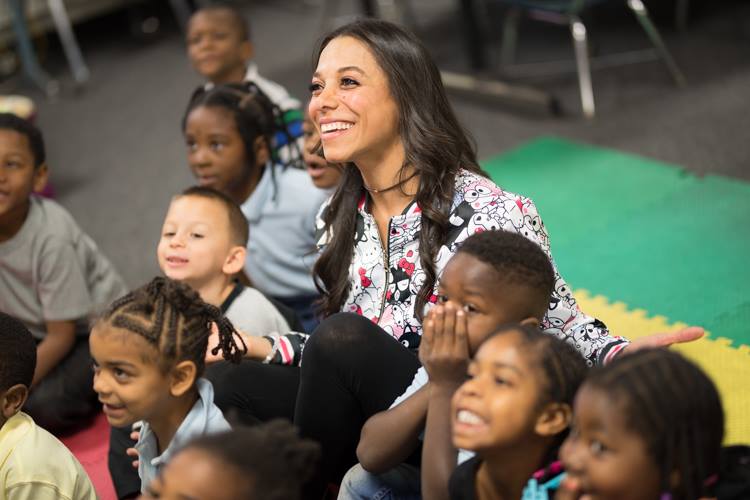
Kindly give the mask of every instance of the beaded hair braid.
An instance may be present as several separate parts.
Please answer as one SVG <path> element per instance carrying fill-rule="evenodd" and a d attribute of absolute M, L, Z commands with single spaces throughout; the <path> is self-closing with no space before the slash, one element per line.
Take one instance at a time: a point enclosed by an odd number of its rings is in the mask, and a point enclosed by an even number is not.
<path fill-rule="evenodd" d="M 584 384 L 604 391 L 621 404 L 629 429 L 642 437 L 661 471 L 663 498 L 692 499 L 712 495 L 710 489 L 712 478 L 719 470 L 720 452 L 724 429 L 724 416 L 719 394 L 711 379 L 694 364 L 679 354 L 665 349 L 649 349 L 618 357 L 606 366 L 595 369 Z M 679 485 L 671 484 L 675 471 L 679 476 Z"/>
<path fill-rule="evenodd" d="M 100 321 L 106 321 L 115 327 L 128 330 L 141 336 L 156 348 L 159 354 L 158 363 L 162 370 L 167 370 L 180 361 L 189 360 L 195 363 L 198 375 L 202 374 L 205 366 L 205 358 L 212 322 L 217 326 L 219 335 L 219 345 L 211 350 L 214 355 L 221 351 L 225 360 L 239 362 L 248 349 L 229 320 L 225 318 L 218 308 L 204 302 L 197 293 L 187 285 L 164 277 L 156 277 L 151 282 L 115 301 L 103 315 Z"/>

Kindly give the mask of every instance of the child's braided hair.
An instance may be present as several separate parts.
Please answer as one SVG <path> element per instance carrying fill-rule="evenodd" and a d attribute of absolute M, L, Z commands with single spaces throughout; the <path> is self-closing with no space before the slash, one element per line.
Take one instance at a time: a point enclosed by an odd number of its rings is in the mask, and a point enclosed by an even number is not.
<path fill-rule="evenodd" d="M 712 381 L 699 367 L 676 352 L 665 349 L 649 349 L 618 357 L 611 364 L 593 370 L 584 385 L 606 392 L 615 401 L 621 402 L 628 427 L 645 441 L 652 456 L 661 469 L 662 491 L 677 499 L 695 499 L 706 496 L 713 496 L 710 491 L 715 474 L 719 471 L 720 453 L 724 430 L 724 415 L 718 391 Z M 676 471 L 680 484 L 671 484 Z"/>
<path fill-rule="evenodd" d="M 238 363 L 247 351 L 246 346 L 230 321 L 221 313 L 220 309 L 203 301 L 197 293 L 187 285 L 164 277 L 156 277 L 149 283 L 113 302 L 99 321 L 105 321 L 114 327 L 128 330 L 141 336 L 156 348 L 159 354 L 157 362 L 162 370 L 166 371 L 181 361 L 188 360 L 195 363 L 198 375 L 202 374 L 205 364 L 205 357 L 212 324 L 217 326 L 219 337 L 219 344 L 212 350 L 212 354 L 216 354 L 221 350 L 225 360 Z"/>

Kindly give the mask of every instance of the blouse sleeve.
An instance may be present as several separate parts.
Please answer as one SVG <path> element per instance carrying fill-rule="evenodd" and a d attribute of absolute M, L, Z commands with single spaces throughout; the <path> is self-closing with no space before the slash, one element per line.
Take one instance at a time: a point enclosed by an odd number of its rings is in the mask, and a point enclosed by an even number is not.
<path fill-rule="evenodd" d="M 292 366 L 299 366 L 305 344 L 310 335 L 298 332 L 290 332 L 286 334 L 273 337 L 271 336 L 264 336 L 276 345 L 276 352 L 271 359 L 269 363 Z"/>
<path fill-rule="evenodd" d="M 550 250 L 549 236 L 534 204 L 530 199 L 521 197 L 519 200 L 524 222 L 519 226 L 514 224 L 521 234 L 540 245 L 551 261 L 555 274 L 555 286 L 550 299 L 550 306 L 542 322 L 542 327 L 547 333 L 551 333 L 573 345 L 584 357 L 590 366 L 607 363 L 629 343 L 625 338 L 611 334 L 603 322 L 581 311 L 570 288 L 558 271 Z"/>

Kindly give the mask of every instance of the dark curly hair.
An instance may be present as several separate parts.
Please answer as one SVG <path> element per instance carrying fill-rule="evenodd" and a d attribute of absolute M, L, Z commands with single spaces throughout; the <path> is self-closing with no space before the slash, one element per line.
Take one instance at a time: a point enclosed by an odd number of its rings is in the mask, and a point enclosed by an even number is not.
<path fill-rule="evenodd" d="M 0 113 L 0 130 L 12 130 L 27 137 L 30 150 L 34 159 L 34 167 L 37 168 L 43 164 L 46 160 L 45 146 L 42 134 L 39 128 L 29 121 L 11 113 Z"/>
<path fill-rule="evenodd" d="M 584 386 L 599 389 L 621 405 L 629 429 L 643 438 L 650 453 L 660 468 L 662 492 L 671 494 L 672 498 L 689 500 L 713 496 L 709 479 L 719 471 L 721 448 L 724 432 L 724 415 L 719 394 L 713 382 L 699 367 L 678 353 L 667 349 L 646 349 L 618 357 L 606 366 L 594 368 Z M 673 485 L 671 479 L 676 471 L 679 478 L 679 485 Z"/>
<path fill-rule="evenodd" d="M 30 387 L 32 382 L 36 364 L 36 344 L 32 335 L 23 323 L 7 314 L 0 312 L 0 391 L 4 391 L 15 385 L 20 384 Z"/>
<path fill-rule="evenodd" d="M 457 249 L 457 253 L 463 253 L 473 256 L 492 267 L 496 271 L 498 280 L 512 285 L 524 287 L 529 290 L 528 301 L 529 310 L 525 314 L 541 319 L 548 309 L 550 297 L 553 291 L 555 282 L 555 273 L 550 261 L 546 254 L 539 245 L 520 234 L 503 230 L 493 230 L 474 234 L 466 239 Z"/>
<path fill-rule="evenodd" d="M 236 472 L 239 498 L 248 499 L 279 500 L 293 500 L 301 498 L 301 486 L 312 476 L 320 456 L 320 446 L 312 440 L 302 439 L 298 436 L 296 429 L 286 420 L 274 420 L 254 427 L 238 427 L 231 431 L 201 437 L 190 443 L 185 449 L 197 449 L 211 454 Z"/>
<path fill-rule="evenodd" d="M 197 366 L 197 374 L 201 375 L 205 366 L 205 357 L 212 323 L 217 325 L 220 340 L 219 345 L 212 350 L 212 355 L 221 351 L 225 360 L 239 362 L 247 351 L 244 341 L 237 333 L 231 322 L 221 313 L 220 309 L 203 301 L 197 293 L 187 285 L 164 277 L 156 277 L 149 283 L 113 302 L 99 319 L 98 323 L 105 322 L 114 327 L 124 329 L 140 335 L 150 343 L 158 352 L 157 364 L 165 372 L 181 361 L 192 361 Z M 240 339 L 239 345 L 236 339 Z"/>
<path fill-rule="evenodd" d="M 454 196 L 456 176 L 462 168 L 486 176 L 477 164 L 475 145 L 459 123 L 447 98 L 438 68 L 422 43 L 412 34 L 389 22 L 372 19 L 361 19 L 345 25 L 326 35 L 319 45 L 314 62 L 316 66 L 323 50 L 334 38 L 351 37 L 366 45 L 387 77 L 389 91 L 398 108 L 398 129 L 405 151 L 405 163 L 398 175 L 402 181 L 409 175 L 409 166 L 419 175 L 419 185 L 415 200 L 422 212 L 419 245 L 420 262 L 426 278 L 416 298 L 415 309 L 419 318 L 433 291 L 436 280 L 435 258 L 440 247 L 447 239 L 449 224 L 448 218 Z M 349 269 L 353 253 L 358 201 L 364 192 L 362 176 L 356 166 L 347 163 L 339 186 L 323 216 L 326 232 L 331 236 L 313 269 L 318 289 L 322 292 L 321 310 L 326 315 L 339 312 L 350 292 Z"/>

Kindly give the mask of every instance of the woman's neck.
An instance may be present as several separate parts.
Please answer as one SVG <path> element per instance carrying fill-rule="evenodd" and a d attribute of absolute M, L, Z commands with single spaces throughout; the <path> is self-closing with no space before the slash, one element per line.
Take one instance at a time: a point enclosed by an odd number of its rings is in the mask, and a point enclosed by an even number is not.
<path fill-rule="evenodd" d="M 153 419 L 148 422 L 156 436 L 158 453 L 161 454 L 167 449 L 178 429 L 185 419 L 199 397 L 196 386 L 184 395 L 173 400 L 165 413 Z"/>
<path fill-rule="evenodd" d="M 517 500 L 521 498 L 525 485 L 531 477 L 538 469 L 547 451 L 548 444 L 542 447 L 531 444 L 527 446 L 517 447 L 512 451 L 508 452 L 483 453 L 483 459 L 476 476 L 476 483 L 477 499 L 482 500 Z"/>

